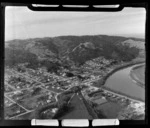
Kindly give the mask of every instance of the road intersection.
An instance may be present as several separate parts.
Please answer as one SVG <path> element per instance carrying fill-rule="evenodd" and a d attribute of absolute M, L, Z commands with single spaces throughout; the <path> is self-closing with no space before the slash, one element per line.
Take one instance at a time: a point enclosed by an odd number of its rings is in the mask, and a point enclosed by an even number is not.
<path fill-rule="evenodd" d="M 62 92 L 59 92 L 59 93 L 52 90 L 49 90 L 43 87 L 46 86 L 48 84 L 53 84 L 54 82 L 43 83 L 30 77 L 26 74 L 27 75 L 18 72 L 14 70 L 10 70 L 12 71 L 8 70 L 15 75 L 25 77 L 27 80 L 32 81 L 33 81 L 39 84 L 38 87 L 42 88 L 44 90 L 51 92 L 55 94 L 55 99 L 57 103 L 58 101 L 58 96 L 62 93 L 69 90 L 74 86 L 80 86 L 78 85 L 83 84 L 90 87 L 90 88 L 94 88 L 99 89 L 99 87 L 92 86 L 92 82 L 94 82 L 100 79 L 96 78 L 98 79 L 93 79 L 87 80 L 80 82 L 77 80 L 74 82 L 72 82 L 66 90 L 62 90 Z M 5 97 L 7 98 L 14 103 L 16 103 L 19 107 L 23 108 L 26 112 L 20 114 L 10 118 L 11 119 L 15 118 L 20 116 L 31 112 L 35 110 L 29 110 L 25 108 L 21 105 L 19 104 L 15 101 L 7 96 L 7 94 L 13 93 L 11 92 L 7 92 L 6 94 L 5 92 Z M 117 96 L 128 99 L 134 102 L 141 102 L 141 101 L 133 99 L 129 97 L 125 96 L 122 93 L 122 95 L 111 91 L 103 88 L 102 90 L 107 93 L 110 93 Z M 60 80 L 67 80 L 67 79 L 60 76 L 57 76 L 53 74 L 47 73 L 45 73 L 49 76 L 51 76 L 59 79 Z M 8 86 L 15 90 L 16 91 L 20 91 L 25 89 L 29 89 L 33 87 L 31 86 L 30 88 L 26 88 L 18 89 L 15 88 L 11 85 L 7 83 L 6 82 L 7 86 Z M 70 103 L 71 100 L 75 94 L 75 92 L 70 99 L 68 103 Z M 79 97 L 81 101 L 83 99 Z M 78 92 L 77 95 L 79 95 Z M 69 77 L 68 79 L 70 80 Z"/>

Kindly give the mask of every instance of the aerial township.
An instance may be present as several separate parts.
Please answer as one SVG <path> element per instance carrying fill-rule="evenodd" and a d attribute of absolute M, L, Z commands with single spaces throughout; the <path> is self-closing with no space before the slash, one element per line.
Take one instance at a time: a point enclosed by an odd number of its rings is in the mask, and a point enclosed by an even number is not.
<path fill-rule="evenodd" d="M 95 85 L 95 83 L 117 67 L 123 64 L 114 60 L 107 60 L 99 56 L 98 58 L 88 61 L 83 65 L 79 68 L 80 67 L 72 67 L 72 72 L 76 72 L 73 77 L 68 77 L 65 73 L 70 71 L 64 69 L 60 70 L 58 74 L 48 72 L 44 67 L 39 68 L 35 70 L 27 68 L 24 64 L 17 65 L 15 68 L 5 67 L 5 79 L 4 83 L 5 87 L 5 98 L 4 102 L 5 106 L 5 119 L 19 119 L 20 117 L 35 111 L 40 107 L 52 103 L 59 102 L 58 96 L 63 93 L 68 91 L 77 86 L 81 88 L 81 93 L 86 101 L 92 106 L 94 110 L 98 115 L 98 117 L 101 117 L 100 114 L 101 110 L 103 110 L 104 115 L 108 115 L 108 117 L 102 117 L 103 118 L 113 118 L 117 117 L 121 119 L 127 119 L 132 116 L 134 111 L 134 116 L 144 116 L 144 109 L 145 105 L 143 102 L 135 100 L 126 96 L 119 95 L 104 88 L 100 86 Z M 44 112 L 49 111 L 55 115 L 59 109 L 56 107 L 52 109 L 48 109 Z M 76 77 L 80 75 L 83 79 L 82 80 L 78 77 Z M 112 108 L 113 112 L 109 112 Z M 71 99 L 67 102 L 71 102 Z M 143 109 L 137 109 L 141 107 Z M 111 108 L 108 107 L 111 106 Z"/>

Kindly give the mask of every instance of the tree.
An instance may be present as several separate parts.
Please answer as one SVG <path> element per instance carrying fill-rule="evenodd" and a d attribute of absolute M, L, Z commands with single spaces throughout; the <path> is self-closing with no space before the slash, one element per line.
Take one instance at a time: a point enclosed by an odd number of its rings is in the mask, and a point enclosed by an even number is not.
<path fill-rule="evenodd" d="M 41 89 L 42 88 L 37 88 L 32 92 L 32 96 L 34 96 L 40 93 Z"/>

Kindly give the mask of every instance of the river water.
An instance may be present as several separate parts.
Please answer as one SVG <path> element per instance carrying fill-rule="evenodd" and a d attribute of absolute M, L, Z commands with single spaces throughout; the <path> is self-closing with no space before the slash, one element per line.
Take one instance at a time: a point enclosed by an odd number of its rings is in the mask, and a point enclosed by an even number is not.
<path fill-rule="evenodd" d="M 106 87 L 114 91 L 114 92 L 116 91 L 129 96 L 132 97 L 134 97 L 136 99 L 140 99 L 144 101 L 145 101 L 145 89 L 137 85 L 130 76 L 130 72 L 134 66 L 135 67 L 140 65 L 144 65 L 142 64 L 139 64 L 132 66 L 118 71 L 116 72 L 107 79 L 105 85 Z"/>

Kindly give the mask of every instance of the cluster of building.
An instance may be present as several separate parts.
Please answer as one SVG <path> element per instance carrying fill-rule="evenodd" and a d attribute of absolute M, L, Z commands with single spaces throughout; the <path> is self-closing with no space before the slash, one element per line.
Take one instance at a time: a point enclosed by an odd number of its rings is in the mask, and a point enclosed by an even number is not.
<path fill-rule="evenodd" d="M 47 91 L 39 87 L 33 87 L 33 88 L 21 90 L 15 91 L 11 93 L 5 95 L 7 96 L 7 97 L 11 99 L 15 102 L 20 104 L 22 106 L 28 110 L 30 110 L 34 109 L 40 105 L 43 105 L 51 102 L 55 102 L 56 101 L 55 98 L 55 93 Z"/>
<path fill-rule="evenodd" d="M 9 99 L 5 97 L 4 99 L 4 103 L 5 107 L 8 107 L 12 105 L 13 104 L 15 103 L 9 100 Z"/>
<path fill-rule="evenodd" d="M 21 77 L 23 76 L 19 76 L 17 77 L 12 77 L 12 78 L 8 83 L 15 87 L 17 89 L 29 88 L 30 87 L 34 84 L 36 83 L 33 81 L 29 81 L 25 78 Z"/>
<path fill-rule="evenodd" d="M 14 89 L 9 86 L 7 86 L 9 85 L 5 83 L 4 86 L 4 90 L 6 93 L 14 91 Z"/>
<path fill-rule="evenodd" d="M 114 60 L 110 59 L 109 60 L 104 58 L 105 57 L 99 57 L 97 58 L 96 58 L 91 61 L 91 60 L 86 62 L 86 64 L 98 66 L 110 65 L 109 64 Z"/>
<path fill-rule="evenodd" d="M 145 104 L 143 103 L 137 103 L 131 102 L 128 106 L 128 107 L 124 109 L 124 110 L 119 113 L 118 118 L 123 120 L 128 119 L 135 119 L 140 117 L 142 121 L 145 117 L 145 113 L 144 115 L 145 111 Z"/>
<path fill-rule="evenodd" d="M 15 111 L 14 110 L 14 114 L 18 112 L 17 108 L 21 108 L 20 112 L 22 112 L 23 107 L 28 111 L 34 110 L 37 107 L 57 101 L 57 99 L 56 95 L 61 93 L 69 89 L 74 86 L 78 86 L 83 84 L 82 93 L 83 96 L 88 100 L 99 105 L 110 101 L 113 102 L 127 103 L 131 104 L 130 100 L 126 98 L 118 96 L 99 88 L 92 86 L 93 82 L 98 80 L 104 76 L 112 70 L 113 70 L 115 65 L 120 64 L 115 60 L 108 60 L 103 57 L 99 57 L 92 60 L 86 62 L 85 64 L 80 67 L 74 67 L 69 71 L 65 69 L 63 69 L 59 70 L 59 74 L 51 73 L 49 73 L 45 67 L 42 67 L 35 70 L 33 69 L 26 68 L 25 64 L 18 65 L 18 67 L 12 69 L 6 68 L 5 77 L 5 96 L 15 102 L 9 103 L 7 99 L 5 100 L 6 108 L 9 112 L 13 108 L 11 107 L 14 103 L 15 105 L 19 104 L 20 106 L 16 107 L 17 112 Z M 52 108 L 54 109 L 48 109 L 44 111 L 43 110 L 43 114 L 48 113 L 54 114 L 57 110 L 57 108 Z M 67 72 L 68 72 L 72 73 L 77 75 L 75 75 L 70 77 L 66 76 Z M 90 94 L 95 92 L 97 91 L 101 91 L 95 96 L 90 96 Z M 97 75 L 93 74 L 98 71 Z M 12 114 L 13 116 L 13 112 L 12 110 Z"/>
<path fill-rule="evenodd" d="M 10 118 L 15 116 L 26 112 L 26 110 L 21 107 L 17 104 L 11 101 L 5 97 L 5 101 L 4 99 L 5 104 L 3 105 L 5 105 L 4 110 L 5 112 L 4 113 L 5 119 L 10 119 Z"/>
<path fill-rule="evenodd" d="M 85 66 L 85 68 L 89 69 L 87 68 L 91 69 L 89 68 L 100 69 L 105 69 L 105 67 L 107 67 L 112 64 L 116 63 L 116 60 L 108 59 L 110 60 L 103 58 L 105 57 L 100 57 L 93 59 L 86 62 L 84 66 Z"/>
<path fill-rule="evenodd" d="M 83 88 L 82 93 L 85 98 L 86 99 L 92 102 L 97 104 L 98 105 L 108 102 L 113 102 L 118 103 L 123 106 L 126 105 L 130 105 L 132 103 L 131 100 L 127 99 L 129 98 L 121 97 L 105 90 L 101 88 L 102 89 L 100 89 L 96 87 L 86 86 L 88 87 L 84 89 Z"/>
<path fill-rule="evenodd" d="M 46 118 L 52 118 L 55 114 L 57 112 L 58 108 L 54 108 L 56 107 L 48 109 L 47 109 L 44 111 L 40 113 L 40 115 L 45 117 Z"/>
<path fill-rule="evenodd" d="M 89 73 L 88 74 L 94 77 L 98 77 L 99 79 L 101 78 L 110 72 L 114 69 L 116 65 L 120 64 L 117 60 L 109 59 L 111 60 L 106 59 L 103 57 L 99 57 L 88 61 L 81 67 L 84 71 L 85 73 L 85 71 Z"/>
<path fill-rule="evenodd" d="M 28 88 L 34 85 L 36 82 L 28 79 L 27 78 L 17 74 L 12 74 L 14 75 L 9 75 L 9 78 L 8 76 L 6 80 L 5 78 L 5 83 L 16 89 L 19 89 Z"/>
<path fill-rule="evenodd" d="M 43 105 L 51 103 L 56 102 L 57 98 L 56 96 L 58 92 L 59 93 L 60 93 L 68 89 L 73 85 L 79 83 L 76 83 L 77 79 L 77 77 L 72 77 L 68 78 L 63 76 L 63 74 L 59 76 L 54 73 L 48 73 L 46 69 L 44 68 L 43 67 L 36 70 L 27 68 L 23 65 L 19 65 L 19 71 L 17 65 L 16 67 L 12 69 L 8 67 L 6 68 L 5 73 L 5 97 L 13 101 L 12 103 L 18 105 L 26 110 L 28 112 L 32 111 L 38 107 Z M 17 113 L 17 115 L 21 114 L 15 111 L 14 112 L 12 111 L 12 115 L 14 114 L 13 118 L 17 117 L 16 116 Z M 7 111 L 11 111 L 11 105 L 10 103 L 10 106 L 6 106 L 5 108 L 9 110 Z M 6 118 L 11 118 L 12 116 L 6 116 Z M 6 99 L 5 104 L 8 104 L 8 102 Z M 55 110 L 50 110 L 53 112 L 55 112 Z"/>

